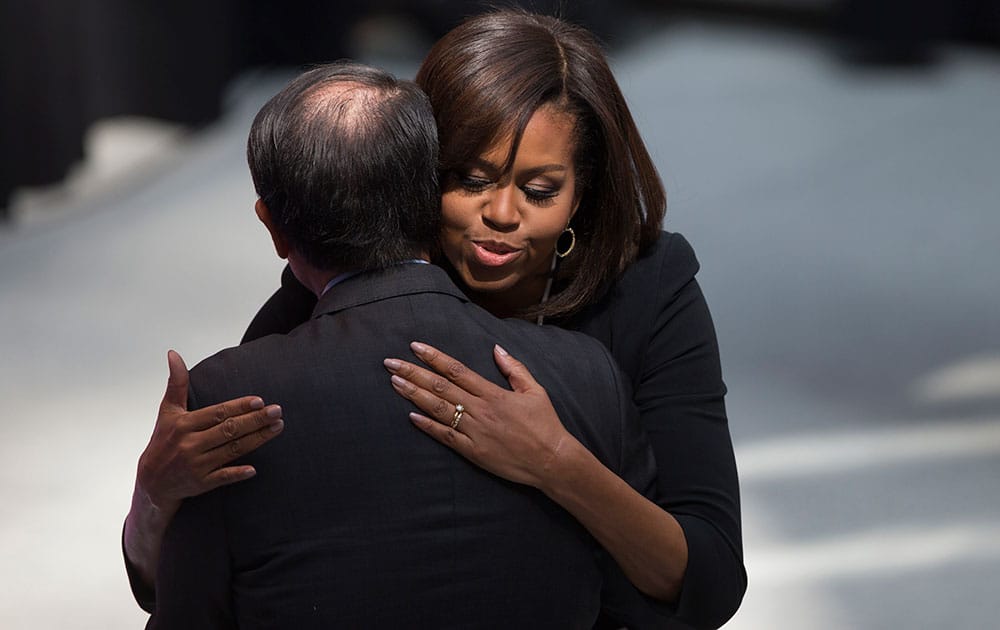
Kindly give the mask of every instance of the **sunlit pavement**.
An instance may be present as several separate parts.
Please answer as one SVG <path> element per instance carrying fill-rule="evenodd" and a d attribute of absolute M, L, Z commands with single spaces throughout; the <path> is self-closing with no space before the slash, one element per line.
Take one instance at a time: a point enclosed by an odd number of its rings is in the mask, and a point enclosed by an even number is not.
<path fill-rule="evenodd" d="M 996 626 L 1000 541 L 1000 204 L 1000 56 L 982 51 L 951 47 L 931 69 L 849 70 L 810 36 L 695 23 L 658 27 L 653 22 L 647 35 L 614 52 L 615 68 L 667 185 L 670 203 L 666 227 L 686 234 L 702 260 L 701 282 L 712 307 L 722 346 L 731 422 L 742 474 L 750 590 L 730 628 L 984 628 Z M 166 376 L 165 350 L 175 348 L 191 363 L 237 341 L 253 312 L 276 285 L 281 268 L 251 210 L 254 199 L 242 152 L 250 118 L 283 77 L 257 76 L 235 88 L 230 114 L 216 126 L 180 141 L 117 191 L 52 200 L 48 215 L 17 232 L 0 232 L 0 393 L 5 407 L 0 429 L 0 628 L 135 628 L 146 619 L 131 601 L 120 560 L 119 538 L 138 455 L 147 440 Z"/>

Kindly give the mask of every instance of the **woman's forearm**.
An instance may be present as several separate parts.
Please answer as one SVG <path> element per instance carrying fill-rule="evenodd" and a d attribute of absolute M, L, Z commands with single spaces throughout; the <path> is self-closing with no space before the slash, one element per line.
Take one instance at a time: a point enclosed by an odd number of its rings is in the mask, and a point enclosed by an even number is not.
<path fill-rule="evenodd" d="M 683 531 L 674 517 L 638 492 L 603 464 L 577 440 L 571 438 L 547 468 L 538 489 L 573 515 L 615 559 L 627 577 L 639 590 L 656 599 L 672 602 L 678 598 L 687 565 L 688 551 Z"/>
<path fill-rule="evenodd" d="M 123 549 L 130 568 L 130 576 L 139 578 L 144 586 L 151 588 L 154 583 L 163 537 L 172 518 L 185 498 L 198 495 L 218 487 L 251 478 L 256 472 L 250 465 L 230 465 L 235 459 L 257 448 L 281 433 L 284 425 L 280 405 L 266 405 L 258 396 L 248 396 L 188 411 L 189 375 L 182 358 L 173 350 L 168 355 L 169 378 L 150 440 L 139 459 L 130 510 L 126 518 L 123 535 Z"/>
<path fill-rule="evenodd" d="M 152 590 L 154 585 L 162 541 L 169 524 L 181 502 L 172 503 L 159 506 L 155 505 L 137 481 L 134 489 L 130 510 L 125 520 L 123 543 L 126 559 L 133 567 L 137 576 L 145 586 Z"/>

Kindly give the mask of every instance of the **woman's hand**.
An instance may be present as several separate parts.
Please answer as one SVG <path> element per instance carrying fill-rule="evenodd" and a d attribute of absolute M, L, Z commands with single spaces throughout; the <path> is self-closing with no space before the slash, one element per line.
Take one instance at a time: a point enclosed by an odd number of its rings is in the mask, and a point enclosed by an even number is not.
<path fill-rule="evenodd" d="M 534 380 L 528 369 L 498 346 L 494 346 L 494 359 L 514 391 L 496 386 L 453 358 L 426 344 L 412 343 L 411 349 L 433 372 L 393 357 L 384 361 L 395 390 L 431 417 L 413 413 L 409 417 L 418 428 L 479 466 L 503 478 L 536 487 L 574 516 L 611 554 L 633 584 L 648 595 L 668 602 L 676 599 L 687 565 L 687 546 L 682 528 L 673 516 L 642 495 L 606 467 L 563 427 L 544 389 Z M 455 408 L 459 403 L 465 409 L 460 415 Z"/>
<path fill-rule="evenodd" d="M 260 397 L 248 396 L 192 411 L 187 410 L 189 375 L 182 358 L 173 350 L 168 355 L 169 378 L 151 438 L 140 458 L 130 512 L 126 518 L 123 540 L 125 553 L 142 587 L 152 589 L 158 563 L 160 544 L 171 519 L 184 498 L 198 495 L 218 487 L 247 479 L 256 473 L 252 466 L 226 466 L 235 459 L 255 449 L 280 434 L 284 426 L 280 406 L 266 405 Z"/>
<path fill-rule="evenodd" d="M 154 506 L 165 510 L 179 505 L 182 499 L 201 494 L 218 487 L 247 479 L 256 473 L 252 466 L 225 466 L 236 458 L 256 449 L 280 433 L 284 426 L 280 406 L 274 405 L 266 406 L 260 397 L 248 396 L 192 411 L 187 411 L 188 371 L 180 355 L 171 350 L 168 354 L 169 375 L 168 383 L 150 441 L 140 458 L 137 473 L 137 483 Z"/>
<path fill-rule="evenodd" d="M 499 346 L 494 346 L 494 359 L 502 374 L 508 379 L 513 391 L 495 385 L 453 358 L 428 345 L 414 342 L 410 349 L 434 372 L 396 358 L 385 359 L 384 366 L 392 374 L 391 383 L 398 394 L 411 401 L 428 415 L 413 413 L 409 416 L 415 425 L 436 440 L 453 449 L 477 465 L 505 479 L 543 489 L 565 447 L 576 441 L 562 425 L 544 389 L 538 384 L 524 365 L 515 359 Z M 459 415 L 455 409 L 459 403 L 465 410 Z"/>

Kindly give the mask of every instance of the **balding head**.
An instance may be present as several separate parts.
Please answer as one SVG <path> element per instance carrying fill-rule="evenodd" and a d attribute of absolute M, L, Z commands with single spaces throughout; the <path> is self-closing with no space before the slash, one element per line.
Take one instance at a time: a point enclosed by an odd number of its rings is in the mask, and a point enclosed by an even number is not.
<path fill-rule="evenodd" d="M 339 63 L 318 67 L 296 78 L 263 107 L 253 122 L 248 143 L 248 161 L 258 195 L 267 207 L 275 227 L 308 263 L 319 269 L 370 269 L 391 265 L 432 247 L 438 233 L 437 139 L 432 110 L 424 94 L 412 83 L 400 81 L 380 70 L 356 64 Z"/>

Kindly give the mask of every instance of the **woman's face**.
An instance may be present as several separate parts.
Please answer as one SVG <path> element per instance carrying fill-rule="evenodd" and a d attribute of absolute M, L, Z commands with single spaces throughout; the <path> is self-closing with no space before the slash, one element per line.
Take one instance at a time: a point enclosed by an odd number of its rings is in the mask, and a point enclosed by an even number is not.
<path fill-rule="evenodd" d="M 525 129 L 510 173 L 500 173 L 512 147 L 509 140 L 492 147 L 477 159 L 461 167 L 445 180 L 442 201 L 442 247 L 444 253 L 469 290 L 493 311 L 502 314 L 537 304 L 541 299 L 552 262 L 556 240 L 568 225 L 577 207 L 573 155 L 574 119 L 549 106 L 544 106 L 535 112 Z"/>

